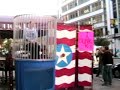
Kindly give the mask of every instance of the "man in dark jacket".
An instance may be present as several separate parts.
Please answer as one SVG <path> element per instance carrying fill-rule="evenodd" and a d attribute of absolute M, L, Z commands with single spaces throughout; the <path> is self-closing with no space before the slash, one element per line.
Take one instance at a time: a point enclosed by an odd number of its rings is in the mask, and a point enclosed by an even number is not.
<path fill-rule="evenodd" d="M 100 73 L 102 73 L 103 64 L 102 60 L 103 52 L 104 54 L 103 49 L 103 47 L 101 47 L 100 49 L 99 47 L 98 55 L 97 55 L 99 58 L 98 71 L 96 75 L 96 77 L 99 77 Z"/>
<path fill-rule="evenodd" d="M 39 59 L 40 57 L 40 53 L 39 55 L 40 49 L 40 45 L 36 42 L 29 42 L 26 46 L 26 52 L 27 50 L 30 54 L 30 58 L 33 59 Z"/>
<path fill-rule="evenodd" d="M 112 71 L 113 59 L 113 55 L 110 51 L 108 47 L 106 45 L 105 49 L 102 60 L 103 62 L 103 76 L 104 84 L 101 85 L 111 85 L 112 83 Z"/>
<path fill-rule="evenodd" d="M 47 58 L 46 52 L 47 54 L 46 50 L 46 46 L 45 45 L 41 45 L 41 46 L 36 42 L 32 42 L 28 41 L 30 42 L 26 45 L 26 52 L 27 50 L 30 54 L 30 58 L 33 59 L 43 59 Z"/>

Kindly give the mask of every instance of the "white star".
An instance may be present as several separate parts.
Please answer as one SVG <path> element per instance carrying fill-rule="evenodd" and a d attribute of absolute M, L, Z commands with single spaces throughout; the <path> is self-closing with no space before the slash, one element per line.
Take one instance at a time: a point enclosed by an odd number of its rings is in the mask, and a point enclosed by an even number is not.
<path fill-rule="evenodd" d="M 67 60 L 67 56 L 72 52 L 66 52 L 64 48 L 64 47 L 63 45 L 60 51 L 61 52 L 57 52 L 58 59 L 57 64 L 61 62 L 62 61 L 63 61 L 67 64 L 68 64 Z"/>

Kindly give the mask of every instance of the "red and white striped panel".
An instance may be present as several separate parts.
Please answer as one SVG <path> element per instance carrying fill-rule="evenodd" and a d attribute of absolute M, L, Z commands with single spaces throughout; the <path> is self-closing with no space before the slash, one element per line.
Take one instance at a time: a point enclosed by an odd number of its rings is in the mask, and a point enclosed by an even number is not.
<path fill-rule="evenodd" d="M 68 65 L 64 67 L 60 67 L 56 65 L 55 69 L 56 68 L 55 86 L 57 90 L 61 88 L 64 88 L 73 87 L 75 83 L 75 54 L 76 44 L 75 46 L 76 42 L 76 27 L 71 25 L 58 24 L 57 26 L 57 30 L 56 34 L 57 32 L 57 38 L 56 36 L 57 40 L 57 45 L 61 44 L 65 44 L 65 45 L 69 46 L 72 52 L 72 56 L 71 61 Z"/>
<path fill-rule="evenodd" d="M 78 50 L 79 51 L 78 64 L 78 85 L 81 86 L 91 86 L 92 84 L 92 59 L 93 61 L 92 54 L 92 50 L 88 51 L 84 51 Z M 81 25 L 80 28 L 79 32 L 94 32 L 92 30 L 92 26 L 90 25 Z M 79 43 L 79 40 L 78 41 Z"/>

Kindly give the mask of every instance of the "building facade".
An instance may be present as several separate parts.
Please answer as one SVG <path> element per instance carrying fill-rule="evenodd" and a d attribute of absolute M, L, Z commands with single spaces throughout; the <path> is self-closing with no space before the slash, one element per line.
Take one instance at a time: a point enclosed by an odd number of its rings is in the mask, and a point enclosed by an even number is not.
<path fill-rule="evenodd" d="M 84 25 L 89 24 L 93 25 L 94 30 L 95 34 L 96 37 L 98 34 L 103 37 L 107 38 L 111 41 L 110 48 L 113 49 L 113 50 L 115 54 L 115 48 L 117 48 L 117 47 L 114 43 L 114 42 L 118 42 L 120 41 L 115 41 L 114 38 L 115 35 L 114 30 L 115 29 L 113 25 L 114 18 L 113 9 L 113 1 L 111 0 L 64 0 L 61 5 L 61 16 L 60 14 L 62 21 L 63 19 L 64 23 L 76 23 L 80 25 Z"/>
<path fill-rule="evenodd" d="M 112 0 L 113 4 L 113 14 L 114 20 L 113 18 L 114 22 L 114 37 L 115 35 L 114 39 L 115 45 L 114 44 L 115 47 L 117 56 L 119 56 L 120 58 L 120 44 L 119 46 L 120 42 L 120 0 Z"/>
<path fill-rule="evenodd" d="M 11 16 L 0 16 L 0 39 L 8 38 L 12 38 L 13 36 L 13 17 Z"/>

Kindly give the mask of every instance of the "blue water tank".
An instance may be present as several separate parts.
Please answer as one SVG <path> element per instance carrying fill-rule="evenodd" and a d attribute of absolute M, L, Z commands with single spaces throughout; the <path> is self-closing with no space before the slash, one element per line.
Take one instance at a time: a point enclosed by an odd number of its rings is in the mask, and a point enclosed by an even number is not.
<path fill-rule="evenodd" d="M 16 73 L 16 90 L 54 90 L 55 78 L 55 60 L 47 61 L 37 61 L 31 60 L 33 61 L 29 60 L 17 60 L 15 61 Z"/>

